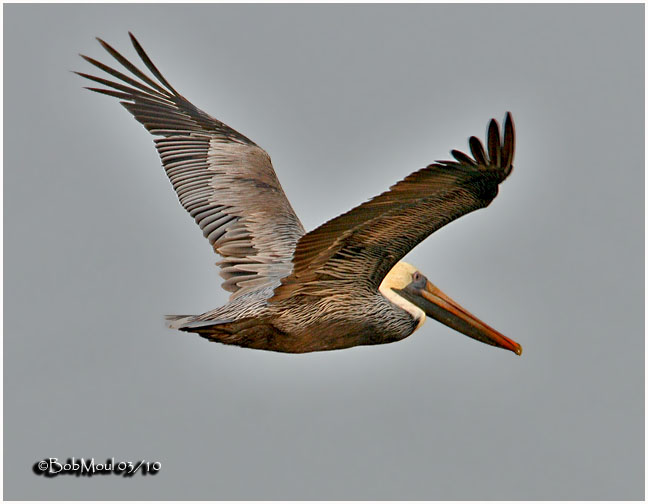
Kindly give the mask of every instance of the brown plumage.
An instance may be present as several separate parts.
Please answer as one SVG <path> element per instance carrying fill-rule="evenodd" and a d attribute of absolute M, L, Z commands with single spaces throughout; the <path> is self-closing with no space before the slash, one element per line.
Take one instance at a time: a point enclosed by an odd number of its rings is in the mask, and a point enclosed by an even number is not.
<path fill-rule="evenodd" d="M 447 297 L 413 267 L 399 260 L 431 233 L 460 216 L 488 205 L 498 193 L 498 185 L 511 173 L 514 154 L 514 131 L 512 117 L 507 113 L 502 140 L 497 122 L 493 119 L 489 124 L 486 150 L 476 136 L 469 139 L 472 157 L 453 149 L 454 161 L 439 161 L 411 174 L 382 194 L 306 234 L 283 191 L 266 152 L 249 139 L 195 107 L 168 83 L 131 33 L 133 47 L 157 82 L 99 38 L 99 42 L 133 77 L 127 75 L 85 55 L 84 59 L 117 80 L 112 80 L 83 73 L 78 74 L 106 87 L 88 89 L 120 99 L 123 106 L 157 138 L 155 143 L 163 165 L 183 207 L 191 214 L 216 252 L 224 258 L 219 264 L 224 288 L 232 293 L 229 304 L 198 316 L 170 316 L 172 327 L 198 334 L 213 341 L 260 349 L 298 353 L 396 341 L 408 336 L 422 324 L 426 314 L 475 339 L 521 353 L 521 346 L 484 324 Z"/>

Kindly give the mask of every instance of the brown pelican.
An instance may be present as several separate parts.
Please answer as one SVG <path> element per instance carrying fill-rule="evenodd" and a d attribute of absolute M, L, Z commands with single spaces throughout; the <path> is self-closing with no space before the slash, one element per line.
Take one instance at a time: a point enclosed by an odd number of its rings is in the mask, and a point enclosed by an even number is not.
<path fill-rule="evenodd" d="M 167 316 L 171 327 L 198 334 L 209 340 L 251 348 L 294 353 L 340 349 L 354 346 L 395 342 L 410 335 L 423 324 L 427 315 L 476 340 L 521 354 L 521 346 L 476 318 L 432 284 L 418 269 L 400 260 L 404 255 L 434 231 L 465 214 L 487 206 L 498 194 L 498 185 L 511 173 L 514 153 L 514 129 L 511 114 L 507 113 L 501 139 L 499 125 L 493 118 L 488 127 L 486 150 L 476 136 L 469 139 L 472 157 L 453 149 L 454 161 L 438 161 L 407 176 L 385 192 L 307 233 L 286 198 L 267 153 L 251 140 L 194 106 L 174 89 L 154 65 L 133 35 L 129 35 L 136 52 L 153 77 L 147 75 L 103 40 L 98 41 L 131 75 L 125 74 L 83 54 L 84 59 L 116 80 L 77 73 L 105 87 L 88 89 L 114 97 L 155 137 L 155 144 L 165 170 L 183 207 L 191 214 L 216 253 L 224 258 L 218 264 L 224 288 L 232 293 L 228 304 L 198 316 Z"/>

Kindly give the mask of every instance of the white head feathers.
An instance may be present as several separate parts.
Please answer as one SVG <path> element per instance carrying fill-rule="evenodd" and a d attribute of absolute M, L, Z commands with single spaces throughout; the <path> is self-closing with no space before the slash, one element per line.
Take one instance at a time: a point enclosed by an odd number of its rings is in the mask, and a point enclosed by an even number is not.
<path fill-rule="evenodd" d="M 379 287 L 379 292 L 391 302 L 411 314 L 415 320 L 418 320 L 418 324 L 415 330 L 421 327 L 425 320 L 426 316 L 425 312 L 417 306 L 401 296 L 392 289 L 403 289 L 412 282 L 412 276 L 419 269 L 405 262 L 400 261 L 390 270 L 381 283 Z"/>

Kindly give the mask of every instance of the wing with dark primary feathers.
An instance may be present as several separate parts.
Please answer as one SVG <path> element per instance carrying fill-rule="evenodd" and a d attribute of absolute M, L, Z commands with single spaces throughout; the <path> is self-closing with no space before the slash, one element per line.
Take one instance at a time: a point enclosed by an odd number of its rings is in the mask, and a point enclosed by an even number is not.
<path fill-rule="evenodd" d="M 175 90 L 160 73 L 131 33 L 131 41 L 140 58 L 157 81 L 148 76 L 100 38 L 99 43 L 133 76 L 127 75 L 87 56 L 82 58 L 116 79 L 112 80 L 83 73 L 78 74 L 106 87 L 88 89 L 117 98 L 150 133 L 160 137 L 154 140 L 162 163 L 183 207 L 191 214 L 216 252 L 224 258 L 219 264 L 224 288 L 233 293 L 231 298 L 272 285 L 292 270 L 291 257 L 297 241 L 305 232 L 285 195 L 266 152 L 246 137 L 197 108 Z"/>
<path fill-rule="evenodd" d="M 324 296 L 332 295 L 343 290 L 368 291 L 375 292 L 386 275 L 396 263 L 414 247 L 437 229 L 465 214 L 487 206 L 497 195 L 499 184 L 511 173 L 514 154 L 514 128 L 511 114 L 507 113 L 504 125 L 504 139 L 500 140 L 499 125 L 494 119 L 489 123 L 487 151 L 477 137 L 471 137 L 469 143 L 473 158 L 456 150 L 451 151 L 457 161 L 439 161 L 411 174 L 382 194 L 309 232 L 298 241 L 293 260 L 294 269 L 291 275 L 283 278 L 270 301 L 276 301 L 297 295 Z"/>

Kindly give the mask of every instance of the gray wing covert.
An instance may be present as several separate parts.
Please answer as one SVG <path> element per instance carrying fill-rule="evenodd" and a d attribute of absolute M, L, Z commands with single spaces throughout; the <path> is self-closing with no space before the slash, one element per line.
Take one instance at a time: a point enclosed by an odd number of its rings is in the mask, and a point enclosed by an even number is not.
<path fill-rule="evenodd" d="M 175 90 L 160 73 L 131 33 L 131 42 L 141 59 L 157 81 L 153 80 L 105 42 L 98 38 L 101 44 L 132 76 L 127 75 L 87 56 L 81 56 L 87 61 L 118 80 L 116 81 L 78 72 L 81 76 L 107 87 L 88 89 L 117 98 L 150 133 L 156 136 L 155 143 L 164 168 L 183 207 L 191 214 L 216 252 L 224 258 L 219 262 L 220 274 L 225 280 L 222 287 L 232 293 L 231 298 L 272 285 L 292 271 L 292 254 L 298 240 L 304 233 L 304 229 L 287 199 L 266 152 L 246 137 L 197 108 Z"/>

